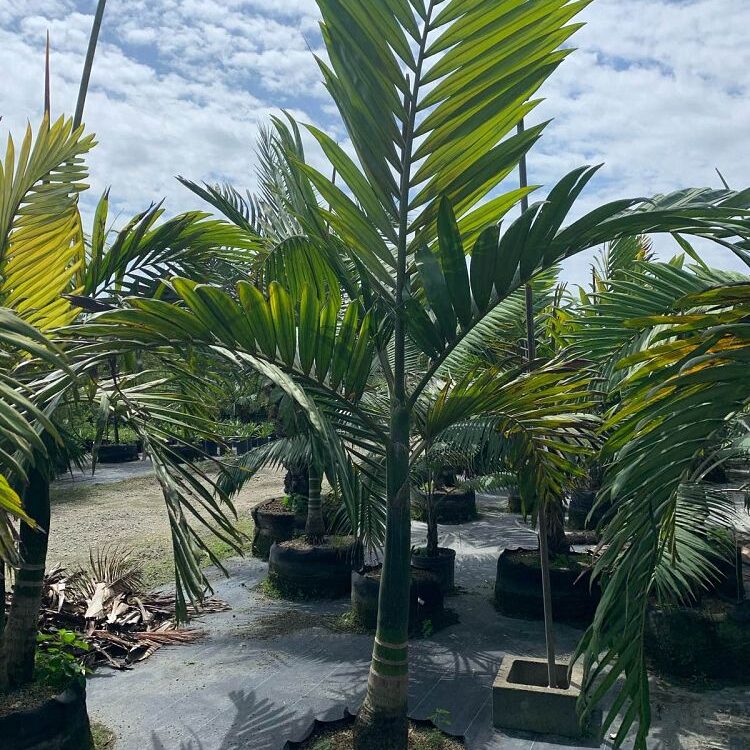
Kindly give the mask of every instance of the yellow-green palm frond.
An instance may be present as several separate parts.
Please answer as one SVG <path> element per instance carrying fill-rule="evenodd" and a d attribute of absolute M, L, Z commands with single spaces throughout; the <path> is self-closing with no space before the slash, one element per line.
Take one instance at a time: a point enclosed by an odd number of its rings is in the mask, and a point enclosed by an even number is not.
<path fill-rule="evenodd" d="M 61 118 L 51 125 L 45 116 L 34 139 L 29 125 L 17 152 L 13 139 L 9 136 L 4 162 L 0 162 L 0 304 L 15 311 L 21 318 L 44 332 L 71 322 L 76 312 L 62 295 L 66 292 L 75 292 L 84 256 L 83 234 L 78 205 L 79 194 L 86 189 L 87 172 L 82 156 L 94 146 L 93 136 L 84 136 L 82 128 L 73 129 L 72 120 Z"/>

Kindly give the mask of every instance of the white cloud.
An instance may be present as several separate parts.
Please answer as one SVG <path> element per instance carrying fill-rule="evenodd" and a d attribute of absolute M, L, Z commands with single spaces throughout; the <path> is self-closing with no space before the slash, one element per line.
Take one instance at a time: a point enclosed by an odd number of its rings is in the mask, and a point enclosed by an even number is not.
<path fill-rule="evenodd" d="M 133 213 L 165 195 L 172 213 L 197 205 L 172 177 L 179 173 L 200 180 L 228 179 L 242 187 L 254 185 L 252 148 L 260 125 L 281 106 L 326 127 L 338 140 L 347 140 L 323 87 L 310 48 L 321 54 L 315 0 L 131 0 L 108 4 L 86 112 L 87 125 L 98 134 L 99 145 L 90 158 L 93 188 L 88 205 L 111 182 L 114 201 L 124 213 Z M 530 180 L 548 184 L 582 163 L 606 162 L 598 178 L 582 199 L 582 210 L 614 197 L 665 192 L 687 185 L 719 184 L 713 167 L 718 167 L 733 186 L 742 187 L 750 174 L 750 154 L 745 141 L 750 115 L 745 30 L 750 24 L 749 0 L 595 0 L 583 14 L 589 24 L 572 39 L 579 50 L 566 60 L 542 92 L 548 98 L 532 116 L 535 121 L 555 117 L 529 161 Z M 48 27 L 52 35 L 53 109 L 72 113 L 96 0 L 4 0 L 0 5 L 0 107 L 3 128 L 18 134 L 27 119 L 37 122 L 41 114 L 44 34 Z M 569 278 L 580 278 L 587 259 L 574 259 L 565 272 Z"/>

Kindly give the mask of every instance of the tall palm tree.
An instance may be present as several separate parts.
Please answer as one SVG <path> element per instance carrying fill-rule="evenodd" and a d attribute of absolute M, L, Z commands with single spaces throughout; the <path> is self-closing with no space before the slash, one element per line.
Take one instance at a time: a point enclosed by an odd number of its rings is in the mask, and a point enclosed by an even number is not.
<path fill-rule="evenodd" d="M 29 127 L 17 152 L 11 138 L 0 174 L 0 304 L 3 308 L 0 354 L 4 365 L 0 388 L 0 411 L 3 415 L 3 431 L 0 437 L 0 553 L 18 567 L 11 609 L 0 646 L 0 687 L 27 682 L 31 678 L 49 522 L 49 484 L 52 468 L 47 454 L 60 439 L 54 424 L 54 412 L 82 381 L 97 385 L 97 398 L 104 410 L 122 409 L 145 433 L 171 509 L 179 509 L 180 499 L 197 493 L 225 537 L 239 548 L 235 532 L 220 506 L 227 501 L 226 495 L 213 496 L 179 474 L 165 440 L 168 430 L 144 423 L 144 413 L 178 425 L 174 410 L 191 402 L 193 412 L 201 400 L 178 391 L 174 363 L 164 362 L 162 372 L 143 373 L 138 377 L 103 377 L 119 347 L 63 358 L 44 336 L 55 332 L 60 346 L 70 351 L 70 344 L 61 341 L 59 331 L 79 318 L 81 306 L 97 309 L 113 305 L 123 293 L 159 293 L 160 275 L 179 272 L 220 279 L 227 265 L 238 274 L 255 252 L 255 240 L 238 227 L 194 211 L 154 225 L 162 212 L 159 206 L 137 216 L 109 242 L 106 221 L 108 195 L 99 204 L 90 241 L 84 236 L 77 197 L 86 186 L 83 157 L 95 141 L 63 117 L 51 124 L 45 115 L 35 139 Z M 206 588 L 183 511 L 171 513 L 178 569 L 192 597 L 199 597 Z M 12 535 L 9 513 L 22 517 L 18 548 Z M 201 423 L 197 415 L 190 418 L 194 428 L 208 433 L 208 422 Z M 42 359 L 35 363 L 24 360 L 25 352 Z M 159 399 L 169 399 L 170 409 L 161 406 Z M 56 367 L 57 375 L 43 370 Z"/>

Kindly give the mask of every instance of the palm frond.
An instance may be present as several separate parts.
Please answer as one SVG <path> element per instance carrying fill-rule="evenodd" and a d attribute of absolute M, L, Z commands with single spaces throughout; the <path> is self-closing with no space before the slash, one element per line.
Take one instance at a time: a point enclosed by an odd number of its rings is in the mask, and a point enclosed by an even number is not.
<path fill-rule="evenodd" d="M 34 139 L 29 125 L 16 155 L 14 141 L 9 137 L 4 163 L 0 164 L 0 305 L 15 310 L 18 315 L 41 330 L 48 330 L 71 322 L 77 313 L 62 295 L 74 291 L 78 285 L 78 277 L 84 258 L 83 234 L 78 206 L 78 196 L 86 187 L 87 172 L 82 158 L 94 145 L 93 136 L 84 136 L 81 128 L 73 128 L 72 121 L 61 118 L 51 125 L 45 116 Z"/>

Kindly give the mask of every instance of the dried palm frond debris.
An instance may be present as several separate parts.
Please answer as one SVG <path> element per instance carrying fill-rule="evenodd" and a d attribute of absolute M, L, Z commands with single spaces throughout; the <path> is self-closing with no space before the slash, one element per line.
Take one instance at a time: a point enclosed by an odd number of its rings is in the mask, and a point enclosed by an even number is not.
<path fill-rule="evenodd" d="M 105 664 L 117 669 L 126 669 L 150 656 L 161 646 L 194 642 L 205 634 L 203 630 L 178 628 L 175 612 L 175 596 L 169 593 L 144 591 L 143 571 L 133 552 L 119 547 L 109 547 L 90 552 L 89 566 L 72 572 L 58 566 L 48 571 L 45 577 L 44 597 L 40 614 L 40 631 L 47 632 L 63 629 L 76 631 L 90 647 L 83 657 L 88 668 Z M 227 604 L 215 598 L 207 598 L 199 611 L 189 607 L 190 617 L 229 610 Z"/>

